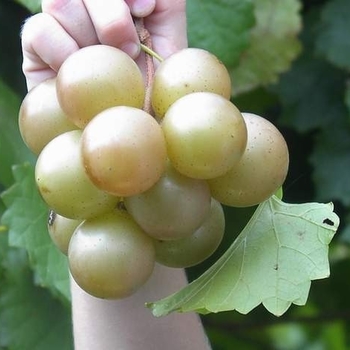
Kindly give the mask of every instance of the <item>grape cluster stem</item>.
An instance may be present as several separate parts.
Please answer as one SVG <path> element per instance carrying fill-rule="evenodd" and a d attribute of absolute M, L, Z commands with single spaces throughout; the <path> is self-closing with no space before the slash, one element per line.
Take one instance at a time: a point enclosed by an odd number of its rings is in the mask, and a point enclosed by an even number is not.
<path fill-rule="evenodd" d="M 146 75 L 146 91 L 143 109 L 146 112 L 153 115 L 153 112 L 151 104 L 151 92 L 153 79 L 155 70 L 154 63 L 153 59 L 156 58 L 159 62 L 163 61 L 163 58 L 156 53 L 152 48 L 152 40 L 151 36 L 149 32 L 145 27 L 144 23 L 143 18 L 135 18 L 135 26 L 139 37 L 141 49 L 145 52 Z"/>

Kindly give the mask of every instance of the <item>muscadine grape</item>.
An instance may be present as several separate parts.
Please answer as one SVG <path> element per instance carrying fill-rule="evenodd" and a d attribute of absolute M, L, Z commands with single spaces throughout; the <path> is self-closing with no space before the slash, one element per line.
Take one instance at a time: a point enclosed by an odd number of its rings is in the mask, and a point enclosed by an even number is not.
<path fill-rule="evenodd" d="M 175 53 L 163 61 L 156 70 L 153 81 L 151 98 L 153 109 L 158 117 L 163 117 L 165 113 L 173 102 L 185 95 L 194 92 L 199 92 L 204 91 L 216 93 L 230 100 L 231 92 L 231 81 L 229 73 L 223 63 L 215 56 L 206 50 L 195 48 L 186 48 Z"/>
<path fill-rule="evenodd" d="M 78 225 L 83 221 L 77 220 L 67 218 L 55 213 L 53 210 L 50 210 L 47 225 L 49 234 L 52 240 L 55 245 L 63 254 L 68 255 L 68 248 L 70 239 Z"/>
<path fill-rule="evenodd" d="M 168 163 L 167 170 L 156 184 L 147 191 L 135 196 L 125 198 L 125 206 L 136 222 L 151 236 L 155 238 L 165 240 L 182 238 L 191 235 L 202 223 L 209 213 L 211 197 L 208 184 L 203 180 L 192 179 L 180 174 Z"/>
<path fill-rule="evenodd" d="M 225 229 L 225 219 L 223 210 L 221 204 L 212 198 L 210 213 L 202 224 L 191 236 L 177 240 L 167 241 L 156 240 L 155 243 L 156 257 L 156 261 L 164 265 L 171 267 L 183 268 L 193 266 L 199 264 L 210 256 L 215 252 L 222 240 Z"/>
<path fill-rule="evenodd" d="M 142 108 L 145 94 L 144 81 L 140 70 L 135 62 L 124 52 L 116 48 L 105 45 L 92 45 L 81 49 L 70 55 L 64 62 L 59 70 L 57 77 L 57 91 L 58 99 L 62 108 L 70 119 L 78 126 L 82 128 L 97 114 L 105 109 L 114 106 L 124 105 Z"/>
<path fill-rule="evenodd" d="M 56 92 L 56 78 L 51 78 L 41 83 L 29 91 L 22 101 L 19 112 L 19 129 L 24 142 L 27 146 L 34 154 L 38 155 L 47 143 L 60 134 L 78 128 L 67 117 L 58 103 Z"/>
<path fill-rule="evenodd" d="M 246 146 L 247 134 L 246 128 L 243 117 L 237 108 L 230 101 L 219 95 L 207 92 L 197 92 L 185 96 L 174 102 L 167 112 L 161 124 L 167 144 L 168 156 L 175 168 L 181 173 L 189 177 L 201 179 L 208 179 L 217 177 L 224 174 L 238 162 L 242 155 Z"/>
<path fill-rule="evenodd" d="M 142 110 L 130 107 L 121 106 L 107 109 L 96 116 L 85 128 L 82 137 L 82 153 L 84 165 L 88 175 L 95 185 L 103 190 L 118 196 L 131 196 L 145 191 L 154 185 L 164 172 L 166 164 L 166 146 L 163 134 L 159 125 L 153 117 Z"/>
<path fill-rule="evenodd" d="M 269 198 L 283 183 L 287 175 L 289 163 L 289 157 L 288 148 L 285 140 L 281 133 L 271 122 L 264 118 L 250 113 L 242 113 L 246 123 L 248 131 L 248 140 L 246 150 L 238 164 L 232 168 L 229 172 L 222 176 L 208 181 L 212 192 L 212 196 L 222 203 L 229 206 L 244 207 L 256 205 Z"/>
<path fill-rule="evenodd" d="M 129 215 L 118 211 L 109 213 L 92 219 L 86 220 L 77 228 L 70 241 L 68 253 L 68 258 L 71 274 L 78 285 L 88 293 L 98 298 L 115 299 L 123 298 L 132 294 L 147 281 L 153 271 L 155 259 L 155 252 L 153 242 L 132 219 Z"/>
<path fill-rule="evenodd" d="M 98 189 L 90 180 L 86 173 L 82 162 L 80 141 L 82 132 L 81 130 L 76 130 L 67 132 L 56 137 L 46 145 L 38 157 L 35 169 L 35 177 L 37 186 L 44 200 L 50 208 L 59 214 L 68 218 L 77 219 L 85 219 L 112 210 L 118 201 L 118 198 Z"/>

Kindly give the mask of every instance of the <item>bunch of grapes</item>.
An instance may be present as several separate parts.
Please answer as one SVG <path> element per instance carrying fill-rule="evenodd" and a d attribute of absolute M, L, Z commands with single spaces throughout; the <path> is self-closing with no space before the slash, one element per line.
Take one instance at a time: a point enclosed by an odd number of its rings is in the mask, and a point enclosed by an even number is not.
<path fill-rule="evenodd" d="M 253 206 L 269 198 L 284 182 L 288 167 L 288 148 L 280 132 L 268 120 L 253 114 L 241 113 L 231 101 L 231 81 L 227 69 L 213 54 L 201 49 L 188 48 L 174 54 L 160 63 L 153 76 L 150 97 L 152 114 L 144 107 L 146 92 L 143 74 L 133 60 L 121 50 L 106 45 L 96 45 L 81 49 L 67 58 L 55 78 L 46 80 L 28 92 L 21 105 L 19 116 L 19 126 L 24 142 L 38 156 L 35 171 L 36 184 L 44 200 L 50 209 L 48 230 L 53 241 L 62 252 L 67 255 L 71 274 L 81 288 L 92 295 L 101 298 L 122 298 L 131 295 L 149 279 L 156 262 L 173 268 L 183 268 L 199 264 L 215 251 L 223 238 L 225 222 L 222 204 L 235 207 Z"/>

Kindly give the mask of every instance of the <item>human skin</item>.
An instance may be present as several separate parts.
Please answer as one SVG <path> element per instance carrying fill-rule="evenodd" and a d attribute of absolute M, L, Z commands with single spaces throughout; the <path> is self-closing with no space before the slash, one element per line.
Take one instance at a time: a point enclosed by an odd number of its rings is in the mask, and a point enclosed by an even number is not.
<path fill-rule="evenodd" d="M 141 69 L 143 69 L 143 59 L 136 30 L 133 21 L 133 17 L 144 17 L 144 23 L 152 38 L 154 50 L 165 58 L 171 54 L 187 46 L 185 6 L 185 0 L 99 0 L 42 0 L 42 12 L 28 19 L 22 29 L 23 70 L 29 90 L 41 82 L 56 75 L 61 65 L 68 56 L 82 47 L 100 43 L 121 48 L 139 63 Z M 123 300 L 104 300 L 93 297 L 86 293 L 71 279 L 73 333 L 75 350 L 103 349 L 134 350 L 143 349 L 148 350 L 207 350 L 210 346 L 199 318 L 195 313 L 175 314 L 156 319 L 143 304 L 148 301 L 154 301 L 168 295 L 185 286 L 187 282 L 185 271 L 157 265 L 149 281 L 133 295 Z"/>

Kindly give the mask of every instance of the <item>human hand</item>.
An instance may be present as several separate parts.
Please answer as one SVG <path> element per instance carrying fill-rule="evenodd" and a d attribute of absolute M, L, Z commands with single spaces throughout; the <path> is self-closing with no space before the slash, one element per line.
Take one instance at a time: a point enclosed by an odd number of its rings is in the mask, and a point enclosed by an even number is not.
<path fill-rule="evenodd" d="M 56 75 L 59 69 L 68 56 L 83 47 L 98 44 L 104 44 L 120 48 L 126 52 L 142 66 L 140 62 L 140 45 L 133 18 L 138 17 L 143 18 L 144 25 L 151 36 L 153 49 L 164 58 L 187 46 L 186 13 L 185 0 L 42 0 L 42 12 L 26 20 L 22 33 L 23 69 L 29 90 L 41 82 Z M 74 346 L 75 350 L 104 349 L 179 349 L 204 350 L 210 347 L 199 317 L 194 313 L 174 314 L 161 318 L 155 318 L 149 310 L 143 306 L 146 301 L 157 300 L 182 288 L 188 283 L 183 269 L 174 269 L 156 264 L 152 276 L 136 293 L 122 300 L 105 300 L 94 297 L 84 292 L 72 279 L 71 284 L 73 331 L 74 337 Z"/>
<path fill-rule="evenodd" d="M 122 49 L 135 59 L 139 56 L 140 50 L 139 40 L 132 17 L 144 18 L 144 24 L 151 36 L 154 50 L 165 57 L 187 46 L 186 19 L 185 13 L 186 7 L 186 0 L 105 0 L 101 1 L 89 0 L 42 0 L 42 13 L 37 14 L 28 19 L 23 27 L 22 35 L 23 69 L 27 83 L 28 90 L 46 79 L 56 76 L 58 70 L 68 56 L 82 47 L 101 43 Z"/>

